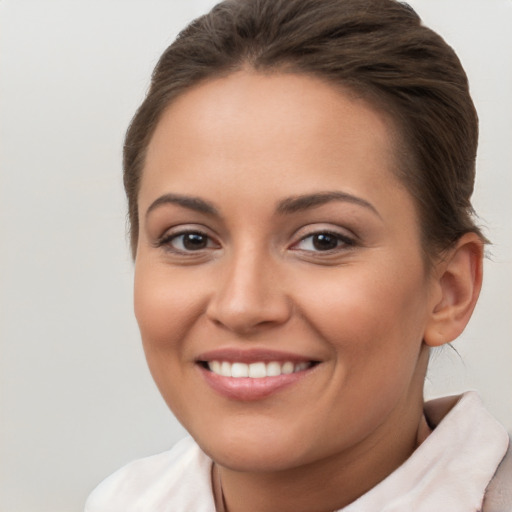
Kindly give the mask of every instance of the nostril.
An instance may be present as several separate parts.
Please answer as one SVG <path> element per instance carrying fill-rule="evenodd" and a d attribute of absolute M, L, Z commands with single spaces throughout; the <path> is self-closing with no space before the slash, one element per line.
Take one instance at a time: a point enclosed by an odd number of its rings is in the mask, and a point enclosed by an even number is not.
<path fill-rule="evenodd" d="M 208 318 L 216 325 L 232 331 L 246 334 L 253 331 L 271 327 L 286 322 L 290 316 L 291 308 L 287 297 L 280 286 L 276 286 L 277 281 L 275 272 L 271 272 L 270 263 L 267 257 L 259 253 L 255 255 L 255 248 L 244 250 L 239 254 L 225 261 L 225 266 L 220 268 L 217 277 L 217 286 L 208 304 L 206 312 Z"/>

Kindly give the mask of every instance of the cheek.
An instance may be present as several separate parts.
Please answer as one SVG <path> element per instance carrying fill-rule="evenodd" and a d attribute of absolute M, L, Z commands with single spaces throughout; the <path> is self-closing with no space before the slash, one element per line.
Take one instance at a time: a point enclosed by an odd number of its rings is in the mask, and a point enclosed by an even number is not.
<path fill-rule="evenodd" d="M 191 280 L 174 271 L 170 273 L 168 268 L 157 265 L 143 265 L 137 261 L 135 270 L 134 293 L 134 308 L 141 335 L 145 355 L 150 372 L 165 401 L 178 418 L 186 417 L 187 406 L 183 402 L 184 392 L 182 384 L 193 366 L 192 359 L 188 351 L 186 340 L 203 310 L 204 294 L 198 286 L 194 287 Z"/>
<path fill-rule="evenodd" d="M 315 289 L 314 293 L 302 294 L 300 308 L 307 319 L 322 335 L 330 344 L 335 351 L 343 352 L 343 356 L 379 353 L 393 355 L 393 346 L 401 350 L 412 344 L 415 350 L 421 342 L 423 332 L 426 309 L 426 302 L 420 291 L 425 288 L 423 273 L 421 268 L 403 272 L 395 262 L 387 264 L 382 260 L 380 265 L 361 265 L 337 269 L 332 273 L 319 274 L 308 277 L 308 282 L 303 284 L 303 288 Z"/>
<path fill-rule="evenodd" d="M 354 435 L 378 424 L 393 408 L 402 395 L 409 390 L 418 369 L 418 359 L 421 348 L 426 308 L 426 303 L 417 290 L 425 289 L 423 273 L 419 272 L 404 276 L 396 266 L 383 266 L 379 268 L 368 267 L 355 271 L 355 267 L 336 270 L 336 276 L 318 275 L 307 284 L 316 287 L 316 294 L 303 294 L 300 306 L 302 316 L 314 331 L 328 344 L 333 355 L 332 377 L 321 399 L 325 409 L 339 412 L 329 416 L 333 429 L 339 428 L 339 421 L 350 421 Z"/>
<path fill-rule="evenodd" d="M 200 287 L 194 286 L 192 280 L 183 278 L 178 271 L 170 274 L 169 269 L 157 270 L 157 266 L 146 265 L 137 262 L 135 271 L 134 294 L 134 303 L 135 313 L 146 352 L 155 351 L 178 352 L 180 344 L 203 309 L 203 299 Z"/>

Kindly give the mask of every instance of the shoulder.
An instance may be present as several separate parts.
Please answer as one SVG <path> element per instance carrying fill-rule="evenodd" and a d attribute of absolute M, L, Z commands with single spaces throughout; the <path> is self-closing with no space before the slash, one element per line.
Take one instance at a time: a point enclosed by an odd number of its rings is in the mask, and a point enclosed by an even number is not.
<path fill-rule="evenodd" d="M 187 437 L 175 445 L 171 450 L 131 462 L 114 473 L 102 482 L 90 495 L 85 506 L 85 512 L 177 512 L 191 510 L 199 512 L 210 512 L 214 510 L 211 486 L 211 461 L 191 438 Z"/>
<path fill-rule="evenodd" d="M 510 440 L 508 449 L 506 454 L 498 467 L 496 472 L 486 490 L 482 512 L 501 512 L 512 511 L 512 440 Z"/>
<path fill-rule="evenodd" d="M 475 484 L 475 488 L 482 489 L 483 508 L 481 512 L 512 512 L 512 456 L 509 436 L 505 429 L 487 410 L 476 392 L 467 392 L 459 397 L 448 397 L 437 399 L 425 404 L 425 413 L 430 423 L 436 427 L 432 436 L 432 441 L 443 441 L 443 448 L 448 451 L 450 446 L 456 446 L 457 450 L 450 465 L 458 464 L 461 469 L 465 467 L 464 483 L 467 487 L 471 483 Z"/>

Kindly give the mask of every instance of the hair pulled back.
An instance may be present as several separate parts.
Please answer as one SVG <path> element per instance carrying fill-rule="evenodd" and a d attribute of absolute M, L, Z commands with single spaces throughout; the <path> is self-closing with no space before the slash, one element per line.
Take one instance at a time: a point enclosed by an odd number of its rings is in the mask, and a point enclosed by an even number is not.
<path fill-rule="evenodd" d="M 124 183 L 128 201 L 132 251 L 135 257 L 139 225 L 137 200 L 147 147 L 162 114 L 171 101 L 184 91 L 206 79 L 230 74 L 245 67 L 264 72 L 290 72 L 312 75 L 355 92 L 391 116 L 399 135 L 397 175 L 415 199 L 419 215 L 425 252 L 429 257 L 448 247 L 467 232 L 475 232 L 485 239 L 474 222 L 470 198 L 473 191 L 478 133 L 478 119 L 470 94 L 466 75 L 456 54 L 439 35 L 421 24 L 421 20 L 411 7 L 395 0 L 225 0 L 205 15 L 192 22 L 163 53 L 154 71 L 147 96 L 137 111 L 126 134 L 124 150 Z"/>

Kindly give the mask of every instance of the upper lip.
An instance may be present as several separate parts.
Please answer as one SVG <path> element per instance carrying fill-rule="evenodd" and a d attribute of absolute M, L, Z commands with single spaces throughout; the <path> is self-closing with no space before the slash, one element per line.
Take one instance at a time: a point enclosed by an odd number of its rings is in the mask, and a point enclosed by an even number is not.
<path fill-rule="evenodd" d="M 315 361 L 319 360 L 310 357 L 289 352 L 279 351 L 268 349 L 248 349 L 224 348 L 205 352 L 199 355 L 196 359 L 198 362 L 213 361 L 240 362 L 249 364 L 256 362 L 269 362 L 274 361 L 281 362 L 285 362 L 289 361 L 295 363 Z"/>

